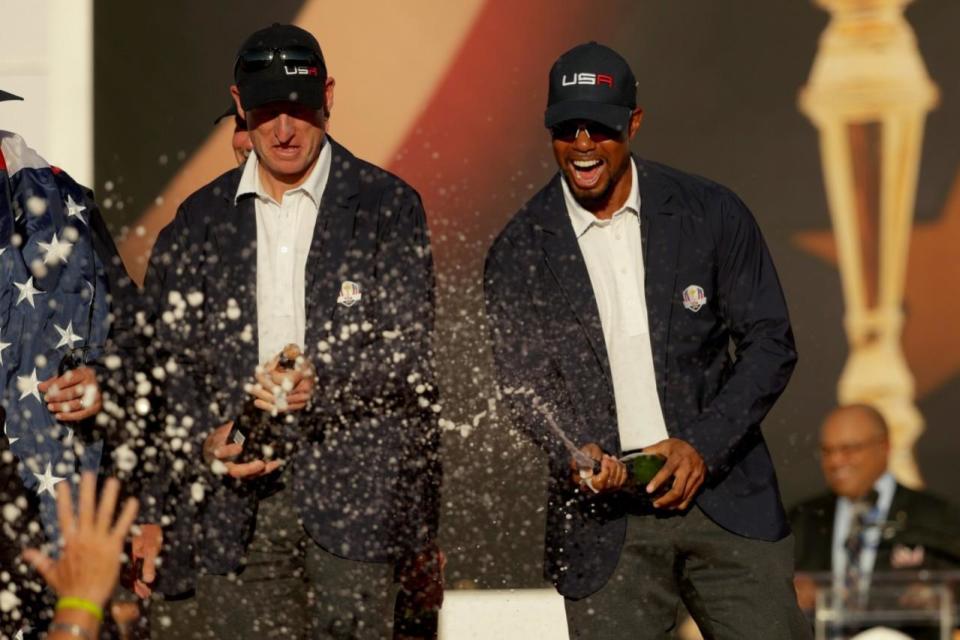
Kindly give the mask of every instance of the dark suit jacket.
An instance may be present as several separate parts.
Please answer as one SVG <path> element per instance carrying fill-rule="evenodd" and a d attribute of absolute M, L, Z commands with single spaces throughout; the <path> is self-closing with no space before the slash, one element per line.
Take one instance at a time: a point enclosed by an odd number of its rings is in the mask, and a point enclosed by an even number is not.
<path fill-rule="evenodd" d="M 646 298 L 657 388 L 669 435 L 688 441 L 703 455 L 710 476 L 696 503 L 721 526 L 740 535 L 775 541 L 789 534 L 773 467 L 759 424 L 786 385 L 797 357 L 787 311 L 775 270 L 756 223 L 743 202 L 721 185 L 634 157 L 638 167 Z M 565 596 L 583 597 L 601 588 L 615 568 L 627 528 L 619 496 L 585 497 L 570 485 L 568 456 L 532 405 L 532 398 L 550 407 L 566 433 L 577 443 L 596 442 L 609 453 L 621 454 L 610 370 L 597 306 L 585 264 L 566 209 L 559 174 L 512 219 L 490 248 L 485 271 L 485 298 L 501 387 L 509 401 L 515 422 L 548 452 L 552 477 L 548 513 L 545 572 Z M 708 300 L 697 313 L 683 307 L 682 292 L 689 284 L 702 286 Z M 732 358 L 727 347 L 732 339 L 737 352 Z M 510 392 L 526 388 L 528 395 Z"/>
<path fill-rule="evenodd" d="M 878 549 L 874 572 L 897 570 L 917 571 L 922 569 L 939 570 L 955 570 L 960 568 L 960 509 L 925 491 L 917 491 L 897 484 Z M 832 570 L 832 544 L 837 496 L 828 492 L 798 504 L 789 512 L 789 520 L 795 536 L 796 570 L 809 572 L 828 572 Z M 922 561 L 917 565 L 890 562 L 896 548 L 916 551 L 918 547 L 923 547 Z"/>
<path fill-rule="evenodd" d="M 287 463 L 294 499 L 307 532 L 320 546 L 339 556 L 362 561 L 390 561 L 422 549 L 436 534 L 439 478 L 437 400 L 430 341 L 433 327 L 434 281 L 426 220 L 419 195 L 399 178 L 361 160 L 328 137 L 333 162 L 320 207 L 307 264 L 305 353 L 315 364 L 319 379 L 312 409 L 298 415 L 286 434 L 296 442 L 296 452 Z M 164 439 L 169 457 L 183 456 L 186 466 L 167 465 L 172 482 L 154 506 L 177 518 L 168 535 L 180 538 L 167 546 L 166 572 L 179 568 L 165 590 L 177 592 L 190 585 L 192 561 L 214 573 L 225 573 L 239 566 L 252 531 L 257 501 L 250 484 L 202 473 L 201 444 L 213 429 L 238 415 L 246 398 L 242 385 L 252 381 L 257 362 L 256 227 L 253 195 L 234 202 L 242 170 L 238 167 L 189 196 L 157 239 L 144 288 L 155 318 L 158 361 L 175 360 L 178 369 L 165 381 L 166 411 L 174 426 L 160 426 L 190 445 L 189 453 Z M 342 282 L 359 283 L 362 297 L 353 307 L 337 304 Z M 201 504 L 191 499 L 189 490 L 195 481 L 207 487 Z"/>

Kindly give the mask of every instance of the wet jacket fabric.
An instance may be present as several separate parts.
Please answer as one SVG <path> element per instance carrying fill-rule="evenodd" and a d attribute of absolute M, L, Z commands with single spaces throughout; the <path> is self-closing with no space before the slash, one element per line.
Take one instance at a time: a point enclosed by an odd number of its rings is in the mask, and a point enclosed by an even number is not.
<path fill-rule="evenodd" d="M 772 542 L 789 534 L 773 465 L 760 428 L 763 418 L 784 389 L 797 359 L 787 308 L 772 261 L 755 220 L 743 202 L 725 186 L 635 157 L 638 172 L 646 302 L 657 389 L 669 435 L 689 442 L 704 458 L 709 475 L 695 503 L 714 521 L 736 534 Z M 597 443 L 606 453 L 621 454 L 609 363 L 593 289 L 564 202 L 559 173 L 515 215 L 493 243 L 485 266 L 485 299 L 500 386 L 514 422 L 548 453 L 551 476 L 545 550 L 545 574 L 565 596 L 580 598 L 599 590 L 615 569 L 625 534 L 627 508 L 621 495 L 592 496 L 577 491 L 569 479 L 570 456 L 547 425 L 539 407 L 545 407 L 575 444 Z"/>
<path fill-rule="evenodd" d="M 283 427 L 295 450 L 286 465 L 299 515 L 309 536 L 327 551 L 352 560 L 385 562 L 424 549 L 436 536 L 439 480 L 437 391 L 430 343 L 433 327 L 434 281 L 426 219 L 419 195 L 399 178 L 358 158 L 328 137 L 332 150 L 331 172 L 320 206 L 306 268 L 306 326 L 304 352 L 316 367 L 318 378 L 312 405 Z M 191 586 L 197 568 L 222 575 L 240 566 L 252 531 L 257 504 L 256 484 L 216 475 L 202 463 L 201 447 L 209 432 L 240 414 L 257 364 L 256 223 L 253 195 L 235 200 L 242 168 L 227 172 L 186 199 L 172 222 L 159 234 L 144 287 L 156 328 L 156 362 L 173 372 L 164 383 L 165 424 L 157 425 L 168 460 L 185 459 L 186 465 L 170 465 L 169 483 L 157 491 L 153 517 L 171 517 L 161 591 L 178 592 Z"/>

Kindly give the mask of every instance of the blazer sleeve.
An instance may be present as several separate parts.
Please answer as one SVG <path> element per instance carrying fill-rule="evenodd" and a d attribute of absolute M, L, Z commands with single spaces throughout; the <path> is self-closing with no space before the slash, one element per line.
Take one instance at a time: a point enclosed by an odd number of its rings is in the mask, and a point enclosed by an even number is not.
<path fill-rule="evenodd" d="M 143 357 L 150 367 L 164 370 L 162 379 L 153 383 L 161 388 L 162 396 L 150 406 L 146 445 L 156 451 L 160 472 L 152 474 L 142 490 L 150 503 L 143 507 L 144 519 L 161 517 L 166 495 L 183 480 L 177 470 L 187 473 L 195 473 L 205 437 L 223 422 L 212 401 L 212 377 L 206 373 L 201 351 L 208 343 L 203 334 L 202 306 L 187 302 L 202 293 L 203 273 L 205 257 L 202 226 L 190 225 L 186 201 L 174 218 L 159 234 L 149 261 L 143 292 L 144 324 L 148 341 Z M 176 460 L 182 457 L 185 464 L 176 464 Z"/>
<path fill-rule="evenodd" d="M 725 191 L 719 197 L 719 215 L 714 217 L 718 267 L 717 278 L 720 310 L 735 347 L 735 355 L 731 373 L 710 403 L 693 423 L 679 425 L 680 437 L 691 443 L 702 455 L 711 476 L 723 476 L 737 463 L 739 448 L 749 433 L 760 428 L 761 422 L 786 386 L 798 358 L 786 303 L 773 263 L 758 226 L 746 205 L 733 194 Z"/>
<path fill-rule="evenodd" d="M 566 467 L 570 458 L 559 437 L 550 429 L 543 412 L 548 412 L 568 434 L 576 431 L 564 426 L 576 415 L 544 336 L 542 320 L 538 318 L 529 294 L 528 271 L 520 265 L 523 261 L 516 259 L 526 251 L 513 243 L 504 235 L 496 241 L 487 256 L 484 275 L 484 296 L 487 321 L 493 352 L 499 398 L 513 424 L 547 454 L 553 467 Z"/>

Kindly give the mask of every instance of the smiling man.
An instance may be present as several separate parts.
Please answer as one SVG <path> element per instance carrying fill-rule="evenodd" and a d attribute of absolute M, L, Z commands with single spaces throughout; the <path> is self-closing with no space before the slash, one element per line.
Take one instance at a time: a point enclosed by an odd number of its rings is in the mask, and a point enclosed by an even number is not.
<path fill-rule="evenodd" d="M 864 598 L 878 575 L 881 581 L 891 571 L 956 570 L 960 565 L 960 510 L 932 493 L 902 486 L 888 470 L 890 443 L 888 429 L 883 415 L 870 405 L 854 404 L 836 408 L 825 419 L 820 432 L 820 464 L 829 491 L 802 502 L 790 511 L 790 521 L 796 536 L 796 567 L 799 573 L 796 582 L 799 599 L 804 609 L 814 609 L 816 595 L 814 581 L 807 573 L 832 572 L 835 583 L 862 590 Z M 939 637 L 928 628 L 926 636 Z"/>
<path fill-rule="evenodd" d="M 545 119 L 560 172 L 516 214 L 489 250 L 485 273 L 485 297 L 500 385 L 514 422 L 548 453 L 551 476 L 544 573 L 565 597 L 571 638 L 663 638 L 674 630 L 678 605 L 682 599 L 707 638 L 807 638 L 810 634 L 791 588 L 792 544 L 772 464 L 759 425 L 788 382 L 796 357 L 787 309 L 769 253 L 750 211 L 731 191 L 715 183 L 631 155 L 629 145 L 640 128 L 644 111 L 637 106 L 635 75 L 621 55 L 598 43 L 587 43 L 564 53 L 551 68 Z M 649 484 L 633 482 L 620 456 L 641 450 L 665 461 Z M 553 421 L 582 449 L 571 451 L 551 427 Z"/>
<path fill-rule="evenodd" d="M 158 362 L 167 363 L 165 431 L 176 436 L 168 445 L 173 478 L 149 510 L 172 523 L 163 532 L 165 551 L 155 587 L 166 594 L 193 594 L 160 604 L 153 633 L 182 638 L 182 625 L 197 637 L 276 638 L 325 637 L 374 638 L 389 637 L 395 575 L 421 608 L 437 607 L 442 596 L 436 535 L 439 474 L 436 389 L 430 347 L 433 319 L 433 271 L 425 214 L 418 194 L 399 178 L 357 158 L 326 134 L 335 91 L 316 38 L 299 27 L 276 24 L 249 36 L 238 51 L 231 90 L 238 115 L 246 121 L 253 150 L 244 163 L 188 197 L 155 245 L 145 286 L 153 310 Z M 140 553 L 151 566 L 159 535 L 149 526 L 151 553 Z M 144 594 L 153 565 L 138 584 Z"/>

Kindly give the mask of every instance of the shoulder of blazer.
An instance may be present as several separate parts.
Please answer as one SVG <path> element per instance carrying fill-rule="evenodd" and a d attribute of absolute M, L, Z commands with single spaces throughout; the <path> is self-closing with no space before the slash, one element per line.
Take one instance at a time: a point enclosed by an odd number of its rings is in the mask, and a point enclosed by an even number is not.
<path fill-rule="evenodd" d="M 952 513 L 956 514 L 959 508 L 937 495 L 930 492 L 917 490 L 906 487 L 898 483 L 891 504 L 889 518 L 895 518 L 897 512 L 904 512 L 909 520 L 913 521 L 920 520 L 931 520 L 935 522 Z"/>
<path fill-rule="evenodd" d="M 368 196 L 380 194 L 381 200 L 392 192 L 400 204 L 415 201 L 418 205 L 422 202 L 419 193 L 400 177 L 378 166 L 357 157 L 331 137 L 327 136 L 332 148 L 331 168 L 327 186 L 327 191 L 336 198 L 339 205 L 347 205 L 350 199 L 356 195 L 362 194 Z"/>
<path fill-rule="evenodd" d="M 178 217 L 182 216 L 191 228 L 204 227 L 214 221 L 225 212 L 232 209 L 236 209 L 235 198 L 243 170 L 243 166 L 239 166 L 224 173 L 188 196 L 180 206 L 177 212 Z"/>

